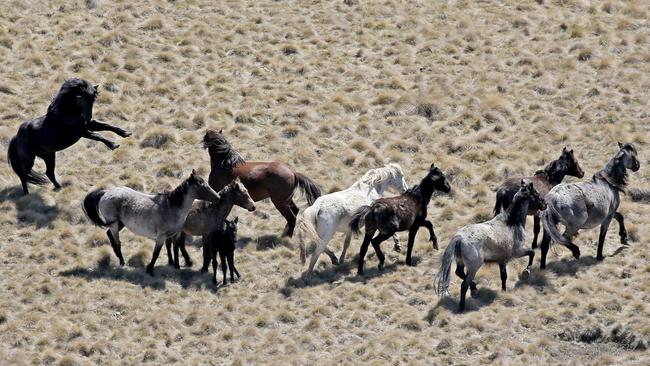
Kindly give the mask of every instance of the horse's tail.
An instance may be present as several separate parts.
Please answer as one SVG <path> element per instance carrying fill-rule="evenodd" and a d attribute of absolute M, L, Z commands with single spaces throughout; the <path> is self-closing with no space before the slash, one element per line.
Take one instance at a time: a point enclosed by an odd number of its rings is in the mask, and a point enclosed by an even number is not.
<path fill-rule="evenodd" d="M 302 174 L 295 171 L 296 183 L 296 188 L 300 188 L 305 196 L 307 200 L 310 207 L 314 202 L 321 194 L 320 188 L 309 178 Z"/>
<path fill-rule="evenodd" d="M 106 191 L 101 189 L 97 189 L 88 193 L 84 199 L 83 204 L 83 208 L 84 212 L 89 219 L 96 225 L 102 227 L 107 227 L 108 225 L 103 221 L 99 215 L 98 205 L 100 200 Z"/>
<path fill-rule="evenodd" d="M 20 132 L 10 140 L 8 151 L 8 160 L 12 168 L 17 175 L 22 178 L 23 176 L 21 166 L 21 162 L 20 155 L 18 151 L 18 139 L 20 136 Z M 33 169 L 28 172 L 24 178 L 29 183 L 40 185 L 46 184 L 48 181 L 44 175 L 36 172 Z"/>
<path fill-rule="evenodd" d="M 308 208 L 301 213 L 298 219 L 296 227 L 298 231 L 299 246 L 301 263 L 305 265 L 306 258 L 305 233 L 309 240 L 315 241 L 316 245 L 320 245 L 322 241 L 316 230 L 316 226 L 317 224 L 316 219 L 318 215 L 319 210 L 315 210 Z"/>
<path fill-rule="evenodd" d="M 454 236 L 450 241 L 442 257 L 440 269 L 434 280 L 434 288 L 437 295 L 443 295 L 447 293 L 449 288 L 451 267 L 452 263 L 455 259 L 457 250 L 461 250 L 460 249 L 459 245 L 461 241 L 460 237 Z"/>
<path fill-rule="evenodd" d="M 501 213 L 502 207 L 502 199 L 501 190 L 498 190 L 496 194 L 496 201 L 493 212 L 495 216 Z"/>
<path fill-rule="evenodd" d="M 350 224 L 350 228 L 355 235 L 359 235 L 361 223 L 365 220 L 366 216 L 371 212 L 371 206 L 365 205 L 359 208 L 352 214 Z"/>
<path fill-rule="evenodd" d="M 557 211 L 552 203 L 547 201 L 548 204 L 547 209 L 541 212 L 541 218 L 543 222 L 543 226 L 545 231 L 549 234 L 552 240 L 563 245 L 567 246 L 572 243 L 564 237 L 559 231 L 557 227 L 557 221 L 559 217 Z"/>

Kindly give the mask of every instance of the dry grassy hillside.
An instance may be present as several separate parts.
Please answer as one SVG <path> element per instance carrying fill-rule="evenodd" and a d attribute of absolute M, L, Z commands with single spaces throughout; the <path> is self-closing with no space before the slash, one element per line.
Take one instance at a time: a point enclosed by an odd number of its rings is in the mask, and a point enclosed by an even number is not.
<path fill-rule="evenodd" d="M 55 193 L 51 186 L 33 187 L 25 198 L 9 165 L 0 164 L 0 359 L 2 364 L 231 364 L 509 364 L 648 364 L 650 337 L 650 249 L 647 196 L 627 195 L 620 204 L 633 240 L 629 249 L 618 244 L 618 225 L 612 223 L 605 246 L 605 262 L 595 263 L 597 230 L 585 232 L 576 240 L 584 255 L 578 262 L 562 247 L 551 249 L 548 271 L 535 270 L 528 281 L 517 280 L 527 259 L 510 262 L 509 292 L 501 293 L 498 267 L 486 266 L 478 273 L 480 299 L 469 299 L 470 312 L 456 314 L 460 282 L 452 278 L 452 299 L 438 300 L 432 286 L 440 258 L 421 233 L 414 248 L 418 266 L 405 267 L 403 254 L 392 252 L 390 240 L 383 244 L 388 256 L 384 273 L 377 272 L 374 254 L 368 257 L 366 278 L 358 278 L 353 263 L 334 268 L 324 256 L 310 285 L 299 279 L 301 269 L 296 243 L 278 239 L 285 222 L 269 202 L 262 202 L 254 215 L 236 207 L 233 214 L 240 216 L 240 247 L 235 256 L 242 280 L 218 289 L 197 267 L 172 270 L 162 254 L 153 278 L 144 273 L 154 243 L 124 231 L 122 237 L 127 266 L 119 268 L 103 230 L 87 223 L 79 204 L 92 187 L 122 185 L 149 192 L 173 188 L 194 168 L 207 177 L 209 161 L 199 142 L 206 128 L 222 128 L 234 146 L 249 160 L 281 159 L 313 179 L 327 192 L 348 187 L 368 169 L 390 161 L 401 163 L 410 185 L 418 182 L 432 161 L 444 169 L 452 181 L 452 196 L 433 197 L 429 213 L 443 248 L 456 228 L 491 217 L 495 189 L 505 177 L 533 172 L 558 155 L 564 145 L 574 148 L 588 180 L 617 151 L 616 140 L 636 143 L 642 170 L 630 176 L 630 187 L 648 189 L 650 126 L 650 7 L 647 1 L 383 1 L 77 1 L 14 0 L 0 4 L 0 142 L 4 151 L 20 122 L 42 114 L 65 78 L 80 77 L 102 84 L 94 116 L 135 132 L 127 139 L 109 136 L 123 146 L 112 152 L 100 143 L 85 140 L 58 154 L 57 175 L 65 188 Z M 199 239 L 189 249 L 196 263 L 200 257 Z M 350 246 L 355 261 L 360 240 Z M 335 238 L 333 247 L 340 252 L 342 239 Z"/>

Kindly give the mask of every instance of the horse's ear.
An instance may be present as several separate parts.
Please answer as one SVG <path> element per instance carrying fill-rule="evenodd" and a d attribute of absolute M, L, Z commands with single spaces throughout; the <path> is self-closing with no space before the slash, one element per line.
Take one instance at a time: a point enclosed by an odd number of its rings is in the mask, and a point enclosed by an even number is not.
<path fill-rule="evenodd" d="M 220 129 L 218 133 L 221 134 L 223 133 L 223 129 Z"/>
<path fill-rule="evenodd" d="M 574 152 L 574 150 L 572 149 L 568 152 L 571 154 L 575 153 Z"/>
<path fill-rule="evenodd" d="M 238 216 L 237 216 L 231 221 L 236 224 L 238 223 Z"/>
<path fill-rule="evenodd" d="M 238 175 L 234 180 L 235 183 L 240 183 L 241 181 L 240 177 Z"/>
<path fill-rule="evenodd" d="M 618 141 L 618 145 L 619 149 L 623 147 L 623 144 L 619 142 Z"/>
<path fill-rule="evenodd" d="M 430 168 L 432 171 L 435 167 L 435 165 L 433 162 L 430 166 Z"/>
<path fill-rule="evenodd" d="M 521 181 L 520 185 L 523 186 L 521 187 L 525 186 L 525 182 L 522 178 Z"/>
<path fill-rule="evenodd" d="M 563 153 L 567 152 L 567 148 L 565 147 L 564 146 L 562 151 Z"/>
<path fill-rule="evenodd" d="M 98 91 L 100 85 L 98 84 L 94 85 L 95 92 L 96 91 Z"/>
<path fill-rule="evenodd" d="M 195 169 L 192 169 L 191 173 L 191 177 L 195 177 L 196 173 Z"/>

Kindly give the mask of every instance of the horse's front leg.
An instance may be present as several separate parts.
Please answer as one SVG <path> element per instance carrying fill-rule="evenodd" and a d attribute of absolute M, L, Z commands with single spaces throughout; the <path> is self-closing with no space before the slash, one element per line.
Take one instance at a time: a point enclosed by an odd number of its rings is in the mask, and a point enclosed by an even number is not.
<path fill-rule="evenodd" d="M 114 143 L 98 134 L 91 131 L 85 131 L 82 136 L 82 137 L 87 138 L 91 140 L 99 141 L 103 143 L 109 148 L 113 150 L 119 147 L 120 145 Z"/>
<path fill-rule="evenodd" d="M 500 274 L 502 286 L 502 291 L 506 291 L 507 271 L 506 264 L 504 263 L 500 263 L 499 266 L 500 270 Z"/>
<path fill-rule="evenodd" d="M 165 245 L 168 258 L 168 265 L 173 267 L 174 265 L 174 258 L 173 256 L 171 246 L 172 248 L 172 243 L 173 239 L 172 238 L 168 238 L 165 242 Z"/>
<path fill-rule="evenodd" d="M 437 238 L 433 229 L 433 227 L 432 223 L 428 220 L 424 220 L 422 224 L 422 226 L 423 226 L 428 229 L 430 236 L 429 240 L 431 241 L 434 249 L 437 250 L 439 249 L 438 244 Z"/>
<path fill-rule="evenodd" d="M 532 249 L 536 249 L 537 247 L 538 236 L 541 228 L 540 221 L 539 212 L 534 215 L 533 216 L 534 221 L 533 232 L 533 240 L 531 245 Z"/>
<path fill-rule="evenodd" d="M 520 257 L 528 256 L 529 258 L 528 264 L 525 270 L 522 272 L 521 277 L 525 279 L 529 277 L 531 272 L 531 268 L 533 263 L 535 253 L 533 249 L 526 250 L 521 247 L 520 246 L 515 254 L 515 257 L 519 258 Z"/>
<path fill-rule="evenodd" d="M 115 126 L 93 119 L 88 124 L 88 129 L 91 131 L 109 131 L 113 132 L 122 137 L 129 137 L 132 133 Z"/>
<path fill-rule="evenodd" d="M 628 239 L 628 235 L 625 227 L 623 215 L 618 212 L 614 213 L 614 217 L 617 221 L 619 225 L 619 235 L 621 244 L 628 245 L 629 245 Z"/>
<path fill-rule="evenodd" d="M 597 253 L 596 259 L 601 262 L 604 258 L 603 254 L 603 250 L 604 242 L 608 228 L 612 218 L 611 217 L 607 219 L 602 223 L 601 224 L 599 238 Z"/>
<path fill-rule="evenodd" d="M 154 250 L 150 264 L 147 267 L 146 272 L 153 276 L 153 269 L 156 261 L 165 242 L 166 237 L 162 236 L 161 236 L 156 239 Z"/>

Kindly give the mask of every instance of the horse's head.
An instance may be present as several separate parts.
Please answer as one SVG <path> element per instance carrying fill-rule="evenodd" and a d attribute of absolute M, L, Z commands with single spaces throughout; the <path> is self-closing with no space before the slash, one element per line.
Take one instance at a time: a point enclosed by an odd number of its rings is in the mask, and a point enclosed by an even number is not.
<path fill-rule="evenodd" d="M 213 146 L 217 146 L 218 147 L 224 145 L 229 144 L 222 132 L 224 130 L 217 131 L 212 129 L 208 129 L 204 135 L 203 140 L 203 144 L 204 148 L 208 149 Z"/>
<path fill-rule="evenodd" d="M 94 103 L 98 95 L 98 85 L 93 85 L 89 82 L 83 79 L 73 78 L 65 81 L 58 92 L 53 101 L 48 108 L 48 114 L 52 113 L 54 114 L 79 115 L 87 122 L 92 119 L 92 111 Z"/>
<path fill-rule="evenodd" d="M 441 170 L 432 163 L 430 167 L 430 170 L 426 178 L 430 180 L 434 183 L 434 189 L 447 193 L 450 192 L 451 188 L 449 182 L 446 178 Z"/>
<path fill-rule="evenodd" d="M 637 151 L 632 143 L 628 143 L 622 144 L 619 141 L 618 145 L 619 147 L 619 151 L 615 158 L 623 163 L 626 169 L 630 169 L 635 172 L 640 169 L 640 163 L 637 157 Z"/>
<path fill-rule="evenodd" d="M 584 178 L 584 172 L 580 166 L 574 154 L 573 149 L 568 150 L 565 146 L 562 151 L 562 154 L 559 160 L 563 161 L 565 165 L 566 169 L 566 174 L 572 176 L 579 178 Z"/>
<path fill-rule="evenodd" d="M 400 165 L 395 163 L 391 163 L 387 165 L 386 164 L 386 168 L 390 169 L 391 173 L 390 178 L 388 185 L 392 188 L 400 192 L 400 193 L 404 193 L 408 188 L 408 186 L 405 180 L 404 174 L 402 170 Z"/>
<path fill-rule="evenodd" d="M 234 197 L 234 204 L 253 212 L 256 208 L 253 200 L 249 194 L 247 189 L 238 176 L 230 183 Z"/>
<path fill-rule="evenodd" d="M 546 209 L 546 205 L 545 200 L 541 197 L 539 193 L 534 187 L 532 182 L 527 183 L 522 179 L 519 191 L 515 194 L 515 199 L 524 199 L 528 201 L 528 210 L 542 210 Z"/>
<path fill-rule="evenodd" d="M 236 217 L 232 220 L 225 220 L 226 229 L 225 230 L 227 237 L 233 244 L 237 243 L 238 218 L 239 217 Z"/>
<path fill-rule="evenodd" d="M 214 191 L 202 177 L 197 174 L 193 169 L 189 179 L 188 177 L 189 188 L 191 192 L 196 199 L 215 202 L 219 201 L 221 198 L 220 194 Z"/>

